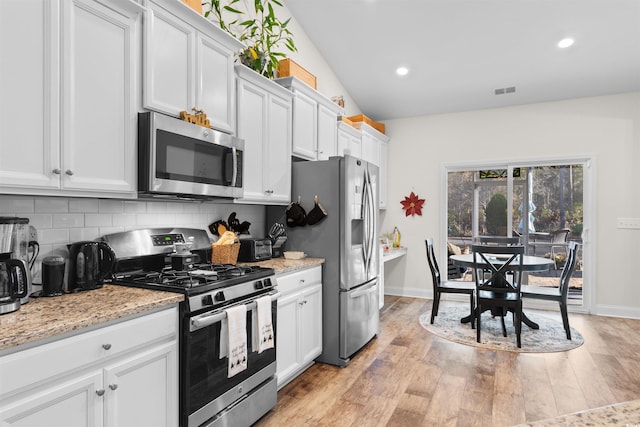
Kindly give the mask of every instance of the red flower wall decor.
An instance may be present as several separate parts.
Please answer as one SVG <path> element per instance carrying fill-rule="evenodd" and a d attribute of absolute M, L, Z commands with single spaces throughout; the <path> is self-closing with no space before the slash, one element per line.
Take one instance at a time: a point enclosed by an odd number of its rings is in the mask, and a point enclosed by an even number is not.
<path fill-rule="evenodd" d="M 410 196 L 404 198 L 404 200 L 400 202 L 403 206 L 402 210 L 405 210 L 406 216 L 412 215 L 422 215 L 422 209 L 425 199 L 419 199 L 418 196 L 411 192 Z"/>

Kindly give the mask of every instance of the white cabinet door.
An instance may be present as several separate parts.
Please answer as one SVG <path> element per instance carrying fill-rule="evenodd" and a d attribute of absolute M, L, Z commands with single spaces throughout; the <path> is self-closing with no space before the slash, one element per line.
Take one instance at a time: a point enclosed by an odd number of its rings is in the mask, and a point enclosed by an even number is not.
<path fill-rule="evenodd" d="M 59 54 L 59 2 L 55 0 L 1 0 L 0 5 L 0 150 L 0 185 L 18 188 L 59 188 L 60 176 L 52 173 L 52 168 L 59 163 Z"/>
<path fill-rule="evenodd" d="M 233 52 L 223 46 L 210 37 L 199 34 L 197 40 L 197 63 L 195 107 L 204 111 L 211 122 L 213 128 L 232 134 L 235 130 L 235 117 L 233 113 L 235 109 L 235 94 L 234 61 Z"/>
<path fill-rule="evenodd" d="M 305 94 L 300 92 L 295 92 L 293 102 L 293 137 L 292 154 L 296 156 L 310 160 L 316 160 L 317 156 L 317 125 L 318 121 L 317 108 L 317 102 Z"/>
<path fill-rule="evenodd" d="M 387 162 L 388 146 L 388 142 L 381 141 L 379 145 L 380 152 L 379 159 L 380 162 L 379 167 L 379 206 L 382 210 L 387 208 Z"/>
<path fill-rule="evenodd" d="M 284 385 L 300 368 L 300 359 L 298 351 L 298 307 L 299 293 L 295 293 L 279 298 L 277 302 L 277 331 L 276 346 L 278 386 Z"/>
<path fill-rule="evenodd" d="M 245 143 L 245 149 L 243 183 L 244 193 L 243 198 L 236 201 L 244 203 L 288 204 L 290 200 L 291 175 L 292 95 L 288 91 L 243 66 L 238 66 L 238 135 Z"/>
<path fill-rule="evenodd" d="M 39 388 L 37 392 L 11 404 L 0 407 L 0 425 L 8 427 L 36 427 L 60 425 L 67 427 L 103 427 L 103 396 L 97 395 L 102 388 L 103 375 L 101 369 L 48 387 Z"/>
<path fill-rule="evenodd" d="M 58 167 L 61 172 L 63 189 L 100 190 L 119 192 L 132 192 L 136 190 L 135 171 L 136 138 L 137 132 L 136 107 L 138 86 L 136 77 L 138 68 L 140 16 L 136 8 L 126 9 L 108 8 L 92 0 L 63 1 L 62 83 L 62 162 Z"/>
<path fill-rule="evenodd" d="M 341 121 L 342 122 L 338 122 L 338 151 L 337 155 L 342 156 L 346 154 L 353 156 L 357 158 L 362 158 L 362 139 L 360 131 Z"/>
<path fill-rule="evenodd" d="M 327 160 L 329 157 L 336 156 L 337 152 L 337 114 L 333 111 L 322 104 L 318 104 L 318 116 L 317 145 L 318 147 L 317 160 Z"/>
<path fill-rule="evenodd" d="M 372 136 L 363 132 L 362 137 L 362 158 L 366 161 L 379 166 L 379 157 L 380 155 L 378 141 Z"/>
<path fill-rule="evenodd" d="M 104 385 L 106 409 L 105 414 L 105 426 L 110 427 L 125 426 L 148 427 L 173 427 L 178 425 L 178 416 L 177 343 L 173 341 L 127 359 L 105 369 L 105 381 Z"/>
<path fill-rule="evenodd" d="M 266 91 L 242 79 L 238 79 L 238 137 L 243 139 L 245 143 L 243 162 L 243 187 L 244 193 L 243 200 L 252 201 L 260 201 L 265 198 L 264 189 L 264 174 L 263 170 L 264 158 L 268 153 L 267 142 L 268 138 L 267 129 L 267 109 L 268 95 Z"/>
<path fill-rule="evenodd" d="M 195 89 L 194 84 L 195 68 L 195 30 L 154 2 L 150 1 L 145 14 L 144 34 L 145 38 L 144 59 L 144 79 L 143 101 L 146 108 L 172 115 L 178 116 L 180 111 L 187 110 L 195 106 Z"/>
<path fill-rule="evenodd" d="M 291 160 L 292 122 L 292 102 L 290 98 L 281 98 L 273 95 L 269 97 L 268 111 L 269 123 L 268 137 L 269 135 L 269 150 L 263 176 L 265 176 L 267 201 L 272 204 L 282 203 L 283 204 L 289 204 L 291 197 Z"/>
<path fill-rule="evenodd" d="M 298 306 L 300 310 L 298 325 L 300 326 L 299 337 L 299 341 L 301 365 L 310 362 L 322 353 L 322 284 L 317 284 L 304 291 L 298 300 Z"/>

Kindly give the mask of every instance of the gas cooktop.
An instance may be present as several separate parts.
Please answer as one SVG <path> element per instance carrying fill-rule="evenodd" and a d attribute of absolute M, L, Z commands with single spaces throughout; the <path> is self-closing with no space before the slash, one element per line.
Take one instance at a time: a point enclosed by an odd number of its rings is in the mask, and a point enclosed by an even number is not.
<path fill-rule="evenodd" d="M 239 266 L 228 264 L 194 264 L 193 268 L 185 270 L 177 270 L 170 268 L 165 268 L 159 271 L 141 271 L 117 274 L 113 283 L 145 288 L 182 293 L 189 295 L 206 292 L 212 290 L 232 286 L 236 284 L 252 281 L 257 281 L 262 278 L 274 275 L 274 269 L 257 266 Z"/>

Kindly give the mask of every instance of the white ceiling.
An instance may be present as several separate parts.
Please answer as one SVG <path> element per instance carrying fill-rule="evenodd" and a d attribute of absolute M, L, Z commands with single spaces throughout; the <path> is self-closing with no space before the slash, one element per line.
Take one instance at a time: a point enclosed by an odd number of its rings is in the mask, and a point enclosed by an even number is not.
<path fill-rule="evenodd" d="M 617 93 L 640 90 L 640 0 L 284 0 L 287 8 L 304 29 L 363 113 L 376 120 L 490 108 Z M 575 45 L 563 51 L 555 43 L 567 36 L 575 37 Z M 495 95 L 494 89 L 516 86 L 515 93 Z M 399 65 L 409 67 L 409 74 L 401 78 L 394 74 Z"/>

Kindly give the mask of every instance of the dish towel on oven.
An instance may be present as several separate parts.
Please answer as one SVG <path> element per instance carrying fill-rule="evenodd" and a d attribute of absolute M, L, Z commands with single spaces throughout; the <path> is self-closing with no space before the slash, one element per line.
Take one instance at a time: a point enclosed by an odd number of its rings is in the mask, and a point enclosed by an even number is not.
<path fill-rule="evenodd" d="M 271 300 L 271 296 L 264 296 L 256 299 L 256 310 L 257 314 L 254 318 L 253 327 L 254 325 L 253 334 L 255 339 L 253 348 L 259 353 L 271 348 L 274 348 L 274 337 L 272 321 Z"/>
<path fill-rule="evenodd" d="M 228 367 L 228 377 L 230 378 L 247 368 L 247 344 L 246 321 L 246 306 L 243 304 L 226 309 L 228 330 L 227 337 Z"/>

